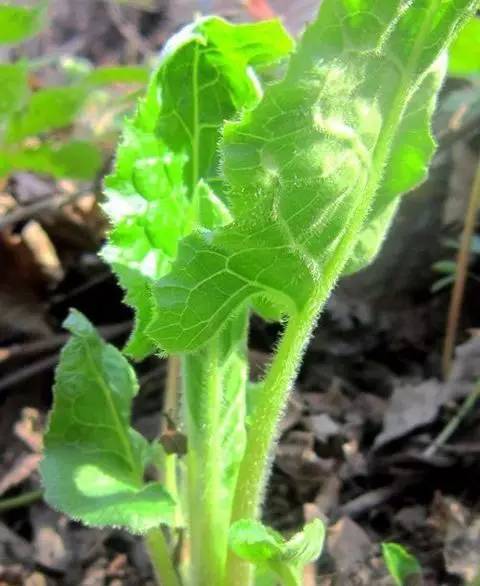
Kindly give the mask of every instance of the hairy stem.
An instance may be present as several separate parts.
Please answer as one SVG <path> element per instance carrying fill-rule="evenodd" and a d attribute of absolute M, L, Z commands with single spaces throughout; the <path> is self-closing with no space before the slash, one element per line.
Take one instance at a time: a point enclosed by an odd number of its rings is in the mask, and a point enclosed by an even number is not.
<path fill-rule="evenodd" d="M 176 423 L 178 416 L 178 391 L 180 371 L 180 359 L 176 356 L 172 356 L 168 359 L 167 376 L 165 390 L 165 396 L 163 409 L 166 416 L 162 422 L 162 432 L 168 431 L 168 416 Z M 176 499 L 178 498 L 177 475 L 177 458 L 175 454 L 167 454 L 164 460 L 162 473 L 164 485 L 171 495 Z M 177 509 L 177 521 L 180 522 L 179 513 Z"/>
<path fill-rule="evenodd" d="M 162 529 L 158 528 L 150 531 L 145 537 L 145 541 L 153 567 L 156 579 L 159 586 L 181 586 L 179 578 L 173 565 L 169 549 Z"/>
<path fill-rule="evenodd" d="M 309 306 L 305 312 L 291 319 L 288 324 L 274 360 L 263 384 L 259 391 L 260 395 L 251 419 L 251 425 L 248 430 L 246 451 L 241 465 L 235 493 L 232 515 L 232 522 L 246 518 L 257 518 L 270 461 L 272 444 L 276 440 L 278 423 L 285 407 L 291 385 L 296 375 L 318 311 L 317 304 Z M 225 584 L 231 586 L 248 586 L 252 579 L 252 566 L 241 560 L 230 551 L 227 567 L 227 576 Z"/>
<path fill-rule="evenodd" d="M 219 352 L 218 339 L 214 339 L 205 349 L 196 354 L 185 356 L 183 364 L 186 407 L 186 424 L 190 444 L 187 457 L 188 490 L 191 564 L 191 582 L 196 586 L 209 586 L 222 583 L 226 554 L 226 546 L 228 527 L 224 520 L 226 515 L 220 504 L 221 470 L 221 446 L 218 432 L 222 402 L 222 378 L 219 371 Z"/>

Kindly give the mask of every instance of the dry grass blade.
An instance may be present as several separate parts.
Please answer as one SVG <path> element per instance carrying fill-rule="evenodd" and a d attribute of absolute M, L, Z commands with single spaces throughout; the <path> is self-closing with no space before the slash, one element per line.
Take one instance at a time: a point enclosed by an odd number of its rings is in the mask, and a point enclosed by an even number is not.
<path fill-rule="evenodd" d="M 442 369 L 444 378 L 447 378 L 451 367 L 453 352 L 454 350 L 463 300 L 470 256 L 471 245 L 476 223 L 477 214 L 480 207 L 480 162 L 479 162 L 466 213 L 464 226 L 461 238 L 460 247 L 457 260 L 455 280 L 449 309 L 442 361 Z"/>

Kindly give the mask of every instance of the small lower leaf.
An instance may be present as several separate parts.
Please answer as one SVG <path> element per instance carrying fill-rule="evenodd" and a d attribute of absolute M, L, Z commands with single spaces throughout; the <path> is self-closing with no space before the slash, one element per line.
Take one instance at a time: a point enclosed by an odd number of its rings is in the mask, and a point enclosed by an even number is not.
<path fill-rule="evenodd" d="M 232 550 L 241 558 L 256 564 L 277 559 L 282 555 L 285 544 L 284 540 L 280 534 L 262 524 L 262 523 L 252 520 L 240 520 L 233 524 L 230 530 L 229 542 Z"/>
<path fill-rule="evenodd" d="M 64 325 L 74 335 L 64 348 L 56 374 L 54 393 L 54 404 L 45 438 L 45 451 L 40 470 L 45 488 L 45 499 L 53 507 L 86 524 L 100 527 L 122 526 L 134 533 L 143 533 L 159 525 L 172 523 L 175 506 L 174 500 L 159 483 L 144 483 L 144 468 L 149 463 L 152 447 L 129 424 L 132 400 L 139 388 L 133 370 L 118 350 L 102 340 L 88 320 L 80 313 L 73 310 Z"/>
<path fill-rule="evenodd" d="M 306 525 L 303 530 L 295 535 L 287 542 L 283 556 L 283 560 L 292 562 L 301 565 L 305 565 L 314 561 L 319 558 L 322 552 L 324 545 L 326 533 L 326 529 L 324 523 L 319 519 L 315 519 Z"/>
<path fill-rule="evenodd" d="M 404 548 L 400 545 L 396 543 L 382 543 L 382 552 L 384 560 L 389 572 L 397 586 L 408 586 L 408 579 L 415 575 L 422 575 L 421 567 L 417 559 L 413 556 Z"/>
<path fill-rule="evenodd" d="M 326 531 L 325 526 L 321 520 L 316 519 L 306 525 L 302 531 L 296 534 L 287 542 L 279 533 L 257 521 L 244 519 L 234 523 L 230 529 L 229 543 L 230 547 L 237 556 L 255 565 L 276 575 L 284 586 L 300 586 L 302 582 L 301 577 L 303 567 L 317 559 L 320 555 L 323 549 Z"/>

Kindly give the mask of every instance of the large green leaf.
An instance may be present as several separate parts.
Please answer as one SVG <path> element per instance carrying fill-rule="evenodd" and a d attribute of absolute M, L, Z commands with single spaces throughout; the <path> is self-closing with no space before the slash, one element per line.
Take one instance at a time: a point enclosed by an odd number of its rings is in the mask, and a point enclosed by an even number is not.
<path fill-rule="evenodd" d="M 4 118 L 22 107 L 28 95 L 28 69 L 26 63 L 19 62 L 15 64 L 0 64 L 0 86 L 2 90 L 0 94 L 0 123 Z"/>
<path fill-rule="evenodd" d="M 211 191 L 211 186 L 218 188 L 216 150 L 220 129 L 226 118 L 233 117 L 239 108 L 253 105 L 259 98 L 258 83 L 249 66 L 276 62 L 291 49 L 291 40 L 278 22 L 249 25 L 231 25 L 216 16 L 199 20 L 182 30 L 169 41 L 163 51 L 157 69 L 152 76 L 146 96 L 141 102 L 134 119 L 126 123 L 122 142 L 118 150 L 115 171 L 105 182 L 106 203 L 104 208 L 112 221 L 113 229 L 103 255 L 113 267 L 127 293 L 125 301 L 136 310 L 136 326 L 126 349 L 130 355 L 140 358 L 154 351 L 154 345 L 145 335 L 146 327 L 151 319 L 151 296 L 149 292 L 153 280 L 166 274 L 176 256 L 179 240 L 199 226 L 213 228 L 231 219 L 222 201 Z"/>
<path fill-rule="evenodd" d="M 88 525 L 99 526 L 122 526 L 135 533 L 143 533 L 161 523 L 172 523 L 175 503 L 159 482 L 144 483 L 144 470 L 151 457 L 151 448 L 144 438 L 129 426 L 131 403 L 139 388 L 134 372 L 120 352 L 102 340 L 88 320 L 78 312 L 73 311 L 64 325 L 74 334 L 63 350 L 57 371 L 54 392 L 54 404 L 45 438 L 44 458 L 40 468 L 45 490 L 45 499 L 51 506 Z"/>
<path fill-rule="evenodd" d="M 191 351 L 203 345 L 216 334 L 239 304 L 254 296 L 265 296 L 291 316 L 303 311 L 316 299 L 324 299 L 336 278 L 341 274 L 358 241 L 371 222 L 382 218 L 382 225 L 376 229 L 377 243 L 358 256 L 359 267 L 370 260 L 388 224 L 396 198 L 423 178 L 432 146 L 425 113 L 431 113 L 446 48 L 477 3 L 472 0 L 323 0 L 317 19 L 307 30 L 282 82 L 268 87 L 260 104 L 237 121 L 225 124 L 223 172 L 229 184 L 229 201 L 235 221 L 226 227 L 207 233 L 196 233 L 184 239 L 170 274 L 159 281 L 155 289 L 155 315 L 148 333 L 167 352 Z M 420 113 L 414 109 L 417 103 L 423 104 Z M 415 122 L 421 126 L 411 132 Z"/>
<path fill-rule="evenodd" d="M 48 4 L 48 0 L 43 0 L 34 7 L 30 8 L 16 5 L 12 3 L 4 3 L 0 4 L 0 44 L 18 43 L 36 34 L 41 28 L 43 24 L 45 12 Z"/>
<path fill-rule="evenodd" d="M 465 77 L 473 75 L 480 76 L 480 17 L 473 17 L 465 26 L 450 48 L 449 69 L 449 75 L 457 77 Z"/>

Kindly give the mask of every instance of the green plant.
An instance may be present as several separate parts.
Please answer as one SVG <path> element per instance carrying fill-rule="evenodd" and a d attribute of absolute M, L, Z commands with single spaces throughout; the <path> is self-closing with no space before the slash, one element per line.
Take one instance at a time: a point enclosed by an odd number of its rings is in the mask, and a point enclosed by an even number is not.
<path fill-rule="evenodd" d="M 47 58 L 36 61 L 23 58 L 11 63 L 0 63 L 0 82 L 2 89 L 0 100 L 0 176 L 6 176 L 13 171 L 24 170 L 48 174 L 58 177 L 69 177 L 77 179 L 91 179 L 96 176 L 102 164 L 102 153 L 95 136 L 88 135 L 77 138 L 68 138 L 57 133 L 74 124 L 92 95 L 99 96 L 100 88 L 116 83 L 130 83 L 145 85 L 148 79 L 147 68 L 140 66 L 119 66 L 94 68 L 87 62 L 74 61 L 70 59 L 60 59 L 58 64 L 69 82 L 64 85 L 41 87 L 32 92 L 30 80 L 34 73 L 44 65 L 48 65 L 52 62 Z M 48 0 L 42 0 L 33 8 L 4 4 L 0 4 L 0 46 L 20 43 L 40 32 L 47 19 Z"/>
<path fill-rule="evenodd" d="M 179 421 L 172 421 L 188 439 L 185 456 L 164 438 L 150 444 L 129 426 L 131 403 L 138 387 L 133 371 L 121 353 L 103 342 L 85 317 L 73 311 L 66 323 L 73 335 L 63 352 L 57 372 L 54 401 L 41 469 L 48 503 L 74 517 L 94 526 L 119 525 L 135 533 L 144 533 L 161 584 L 250 586 L 255 566 L 275 572 L 282 584 L 301 584 L 302 567 L 320 555 L 324 536 L 324 526 L 316 520 L 289 541 L 260 523 L 259 518 L 280 417 L 318 315 L 338 279 L 369 264 L 376 256 L 403 194 L 423 180 L 435 148 L 429 125 L 446 67 L 445 50 L 477 3 L 471 0 L 323 0 L 317 19 L 309 26 L 285 68 L 275 66 L 289 55 L 294 44 L 277 21 L 233 26 L 216 17 L 200 18 L 173 37 L 166 45 L 135 116 L 126 123 L 114 171 L 105 181 L 105 208 L 113 227 L 102 255 L 113 266 L 137 319 L 125 353 L 136 360 L 158 351 L 181 361 L 182 407 Z M 284 334 L 262 383 L 250 385 L 246 356 L 249 313 L 285 322 Z M 187 534 L 188 546 L 177 569 L 168 554 L 177 547 L 177 529 Z M 265 68 L 280 78 L 276 83 L 262 84 Z M 152 464 L 158 471 L 155 479 L 144 477 Z"/>
<path fill-rule="evenodd" d="M 412 555 L 401 545 L 393 543 L 382 543 L 382 553 L 385 564 L 396 585 L 397 586 L 408 586 L 418 582 L 412 582 L 412 578 L 416 577 L 421 579 L 422 571 L 420 564 L 416 558 Z"/>
<path fill-rule="evenodd" d="M 455 283 L 455 276 L 457 268 L 457 264 L 456 260 L 447 259 L 443 259 L 436 262 L 432 265 L 432 269 L 441 276 L 431 285 L 431 292 L 436 293 Z M 473 235 L 470 249 L 470 253 L 474 263 L 480 255 L 480 235 Z M 457 252 L 459 248 L 459 241 L 455 239 L 447 239 L 445 242 L 445 246 Z M 474 273 L 469 271 L 468 276 L 475 281 L 480 281 L 480 277 Z"/>

